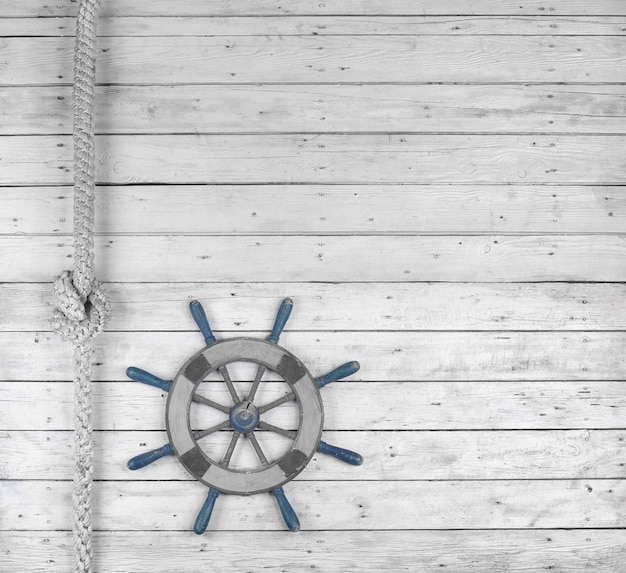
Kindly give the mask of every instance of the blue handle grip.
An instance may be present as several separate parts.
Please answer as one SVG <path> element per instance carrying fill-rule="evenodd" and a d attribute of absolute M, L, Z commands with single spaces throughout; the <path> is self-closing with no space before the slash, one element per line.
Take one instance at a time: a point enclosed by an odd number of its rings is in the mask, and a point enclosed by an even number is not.
<path fill-rule="evenodd" d="M 334 457 L 346 463 L 357 466 L 363 464 L 363 459 L 361 455 L 355 452 L 334 446 L 320 440 L 317 451 Z"/>
<path fill-rule="evenodd" d="M 208 526 L 216 500 L 219 495 L 219 491 L 215 489 L 210 488 L 206 499 L 196 519 L 194 526 L 194 532 L 199 535 L 204 533 Z"/>
<path fill-rule="evenodd" d="M 192 300 L 189 305 L 190 311 L 193 318 L 203 335 L 206 343 L 208 345 L 215 343 L 216 339 L 211 330 L 205 311 L 200 302 L 196 300 Z"/>
<path fill-rule="evenodd" d="M 144 467 L 168 455 L 172 455 L 174 452 L 172 446 L 168 443 L 160 448 L 138 455 L 128 461 L 127 465 L 130 470 L 136 470 Z"/>
<path fill-rule="evenodd" d="M 360 364 L 356 361 L 352 361 L 344 364 L 323 376 L 316 378 L 315 382 L 319 389 L 331 383 L 356 373 L 360 368 Z"/>
<path fill-rule="evenodd" d="M 152 386 L 159 388 L 169 393 L 171 386 L 171 382 L 162 379 L 142 369 L 134 367 L 129 367 L 126 371 L 126 375 L 133 380 Z"/>
<path fill-rule="evenodd" d="M 290 298 L 285 298 L 282 302 L 280 306 L 271 332 L 267 339 L 270 342 L 277 344 L 280 337 L 290 315 L 293 307 L 293 300 Z"/>
<path fill-rule="evenodd" d="M 300 527 L 300 522 L 294 510 L 285 496 L 283 488 L 279 487 L 272 490 L 272 493 L 276 499 L 284 520 L 289 530 L 295 532 L 299 531 Z"/>

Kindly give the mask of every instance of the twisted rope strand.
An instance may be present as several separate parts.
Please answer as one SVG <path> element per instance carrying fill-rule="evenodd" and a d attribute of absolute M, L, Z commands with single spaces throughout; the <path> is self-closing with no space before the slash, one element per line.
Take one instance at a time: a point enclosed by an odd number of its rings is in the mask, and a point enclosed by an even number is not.
<path fill-rule="evenodd" d="M 105 328 L 110 314 L 110 309 L 105 290 L 94 276 L 94 205 L 95 189 L 94 106 L 96 28 L 99 0 L 81 0 L 78 13 L 74 54 L 73 119 L 74 171 L 74 269 L 64 271 L 55 280 L 56 307 L 51 321 L 55 332 L 73 345 L 73 355 L 75 464 L 73 488 L 73 517 L 75 573 L 92 573 L 92 544 L 91 498 L 93 478 L 93 435 L 91 389 L 93 346 L 92 339 Z"/>

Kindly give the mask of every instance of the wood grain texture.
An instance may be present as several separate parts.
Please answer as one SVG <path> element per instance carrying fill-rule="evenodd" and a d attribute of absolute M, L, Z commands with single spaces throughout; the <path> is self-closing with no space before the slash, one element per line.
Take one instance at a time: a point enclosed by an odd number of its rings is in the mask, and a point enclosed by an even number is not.
<path fill-rule="evenodd" d="M 344 382 L 328 388 L 323 395 L 325 407 L 325 431 L 387 430 L 392 431 L 421 430 L 487 430 L 614 429 L 623 428 L 626 405 L 622 381 L 590 382 L 549 381 L 485 382 Z M 0 382 L 2 430 L 72 430 L 72 388 L 69 382 L 28 383 L 21 382 Z M 165 430 L 165 395 L 152 388 L 128 381 L 94 383 L 94 428 L 98 430 Z M 228 403 L 225 389 L 216 387 L 214 397 Z M 170 372 L 136 361 L 164 377 Z M 273 398 L 280 389 L 266 388 L 269 397 Z M 275 422 L 288 423 L 282 417 Z M 402 441 L 403 434 L 398 434 L 398 441 Z"/>
<path fill-rule="evenodd" d="M 502 16 L 352 16 L 291 16 L 224 17 L 198 16 L 104 17 L 98 23 L 98 37 L 189 36 L 199 36 L 336 35 L 495 35 L 499 34 L 516 35 L 617 35 L 626 35 L 625 18 L 616 16 L 566 17 L 518 16 L 514 18 Z M 22 18 L 0 19 L 0 36 L 70 37 L 74 34 L 75 20 L 70 17 Z"/>
<path fill-rule="evenodd" d="M 148 4 L 140 0 L 109 0 L 102 8 L 102 16 L 199 16 L 214 15 L 218 16 L 241 15 L 249 16 L 266 15 L 281 15 L 288 16 L 316 14 L 342 15 L 346 14 L 418 16 L 429 15 L 478 15 L 485 14 L 508 15 L 539 15 L 549 17 L 560 15 L 626 15 L 626 8 L 620 0 L 600 0 L 592 3 L 582 0 L 561 0 L 557 2 L 547 3 L 542 0 L 529 0 L 522 3 L 511 0 L 469 0 L 460 4 L 454 0 L 428 0 L 420 2 L 418 7 L 413 0 L 328 0 L 322 3 L 317 0 L 296 0 L 286 5 L 275 0 L 242 0 L 230 1 L 224 0 L 208 3 L 203 0 L 189 0 L 183 4 L 173 3 L 169 0 L 154 0 Z M 38 0 L 23 0 L 3 7 L 3 15 L 8 16 L 48 17 L 65 15 L 76 17 L 77 5 L 70 0 L 58 0 L 53 4 L 42 5 Z"/>
<path fill-rule="evenodd" d="M 623 233 L 626 228 L 626 186 L 607 186 L 407 185 L 148 185 L 100 186 L 96 196 L 96 233 L 109 235 L 124 234 L 138 235 L 153 234 L 157 228 L 161 233 L 219 235 L 321 234 L 458 235 L 468 234 Z M 72 189 L 68 187 L 9 187 L 2 190 L 4 208 L 0 216 L 0 234 L 47 234 L 66 235 L 72 233 Z M 195 205 L 190 213 L 188 205 Z"/>
<path fill-rule="evenodd" d="M 361 370 L 350 380 L 626 380 L 626 332 L 414 332 L 394 331 L 351 334 L 340 332 L 295 332 L 280 340 L 308 366 L 313 374 L 320 375 L 349 360 L 361 360 Z M 121 380 L 126 366 L 148 366 L 162 378 L 171 379 L 185 360 L 205 345 L 199 332 L 139 333 L 106 332 L 100 337 L 95 354 L 93 376 L 95 380 Z M 40 380 L 71 379 L 71 365 L 68 361 L 68 348 L 53 332 L 38 333 L 0 333 L 0 341 L 6 357 L 0 365 L 0 380 Z M 226 338 L 235 333 L 224 332 L 221 338 Z M 217 329 L 221 320 L 217 317 L 214 323 Z M 243 337 L 250 333 L 239 332 Z"/>
<path fill-rule="evenodd" d="M 626 237 L 622 235 L 455 236 L 249 236 L 235 237 L 169 236 L 140 236 L 96 237 L 96 258 L 101 280 L 113 282 L 188 282 L 209 280 L 213 282 L 364 282 L 375 281 L 398 282 L 432 281 L 487 282 L 569 281 L 624 282 L 626 275 Z M 72 251 L 72 243 L 58 236 L 0 236 L 4 261 L 3 278 L 4 282 L 45 282 L 68 266 Z"/>
<path fill-rule="evenodd" d="M 303 530 L 475 529 L 589 527 L 614 528 L 624 527 L 626 520 L 617 503 L 626 493 L 626 480 L 572 480 L 434 481 L 383 482 L 375 481 L 353 482 L 297 482 L 288 487 L 289 500 L 301 513 Z M 190 531 L 198 508 L 206 495 L 207 487 L 197 481 L 185 482 L 184 487 L 178 482 L 94 482 L 94 529 L 113 531 Z M 5 515 L 13 530 L 37 529 L 54 531 L 65 528 L 71 517 L 71 481 L 15 481 L 0 481 L 0 491 L 8 498 Z M 266 494 L 247 497 L 223 495 L 219 500 L 219 510 L 214 513 L 208 530 L 282 531 L 284 526 L 272 495 Z M 146 511 L 147 501 L 151 511 Z"/>
<path fill-rule="evenodd" d="M 614 573 L 620 569 L 626 556 L 622 530 L 603 529 L 557 530 L 539 530 L 391 531 L 302 531 L 297 535 L 289 535 L 282 532 L 226 532 L 212 531 L 209 538 L 192 535 L 187 532 L 96 532 L 94 538 L 96 570 L 112 573 L 145 573 L 145 564 L 149 562 L 152 573 L 171 573 L 172 562 L 180 573 L 196 573 L 205 569 L 207 562 L 215 558 L 215 547 L 219 547 L 219 562 L 225 570 L 243 570 L 256 573 L 310 572 L 314 564 L 316 571 L 327 573 L 336 571 L 404 573 L 408 570 L 429 570 L 527 573 L 530 565 L 538 570 L 551 570 L 561 573 L 580 573 L 592 570 L 596 573 Z M 0 538 L 0 551 L 7 567 L 24 568 L 32 572 L 64 573 L 72 567 L 68 549 L 72 544 L 71 532 L 44 531 L 24 532 L 3 532 Z M 168 558 L 154 559 L 154 553 L 166 547 Z M 243 553 L 239 550 L 243 545 L 248 549 Z M 280 547 L 278 557 L 275 548 Z"/>
<path fill-rule="evenodd" d="M 626 3 L 618 0 L 550 2 L 362 0 L 231 1 L 105 0 L 99 34 L 97 113 L 99 182 L 97 212 L 97 274 L 108 281 L 115 312 L 110 329 L 96 343 L 94 397 L 96 437 L 96 572 L 203 572 L 209 563 L 241 571 L 451 571 L 465 573 L 621 571 L 624 555 L 626 320 L 622 302 L 626 280 L 624 241 Z M 70 349 L 50 332 L 51 277 L 71 265 L 70 64 L 76 2 L 21 0 L 0 7 L 0 88 L 0 349 L 0 551 L 3 573 L 68 571 L 71 552 L 72 394 Z M 206 491 L 171 457 L 134 474 L 125 468 L 127 458 L 165 443 L 165 393 L 125 379 L 124 368 L 134 363 L 168 379 L 203 342 L 185 308 L 192 296 L 204 301 L 218 336 L 266 336 L 280 295 L 294 296 L 297 307 L 281 342 L 319 375 L 350 359 L 361 360 L 361 372 L 324 390 L 326 441 L 364 453 L 366 463 L 349 471 L 336 460 L 319 455 L 286 491 L 306 529 L 298 536 L 286 535 L 272 496 L 221 497 L 208 535 L 200 539 L 189 532 Z M 191 425 L 203 429 L 221 415 L 204 406 L 192 406 Z M 276 409 L 270 422 L 293 429 L 298 415 L 287 406 Z M 287 390 L 272 380 L 259 389 L 260 402 L 270 402 Z M 222 383 L 210 382 L 202 392 L 226 404 L 231 397 Z M 255 455 L 243 447 L 232 460 L 238 466 Z M 236 380 L 250 380 L 241 364 L 229 366 Z M 205 440 L 212 452 L 228 437 L 215 434 Z M 280 441 L 265 434 L 258 439 L 272 452 Z"/>
<path fill-rule="evenodd" d="M 340 462 L 319 454 L 296 479 L 300 481 L 373 480 L 391 481 L 414 480 L 569 479 L 626 478 L 626 465 L 623 458 L 626 430 L 519 431 L 422 431 L 418 432 L 370 431 L 327 431 L 322 435 L 325 441 L 358 451 L 366 459 L 363 465 L 348 472 Z M 71 431 L 0 431 L 0 443 L 3 453 L 0 469 L 0 479 L 27 480 L 71 480 L 73 469 L 72 457 L 73 437 Z M 126 461 L 139 453 L 160 447 L 168 441 L 163 431 L 108 431 L 95 434 L 96 480 L 179 480 L 188 481 L 193 479 L 172 456 L 135 472 L 129 471 Z"/>
<path fill-rule="evenodd" d="M 97 76 L 98 83 L 137 84 L 304 82 L 378 83 L 447 82 L 477 83 L 528 82 L 617 83 L 626 81 L 626 38 L 617 36 L 408 36 L 355 36 L 350 37 L 349 45 L 342 36 L 323 36 L 149 37 L 100 38 L 99 42 Z M 71 83 L 72 38 L 6 38 L 1 45 L 3 85 Z"/>
<path fill-rule="evenodd" d="M 387 132 L 458 133 L 533 133 L 624 134 L 626 130 L 626 96 L 622 87 L 611 85 L 417 85 L 280 85 L 130 86 L 99 86 L 96 91 L 96 130 L 98 134 L 183 133 Z M 0 134 L 71 134 L 71 102 L 69 86 L 0 87 Z"/>
<path fill-rule="evenodd" d="M 626 299 L 626 285 L 617 283 L 385 283 L 290 283 L 283 291 L 295 300 L 295 307 L 285 332 L 339 330 L 352 331 L 469 330 L 509 331 L 564 330 L 626 330 L 626 308 L 619 302 Z M 272 313 L 278 302 L 281 289 L 274 283 L 107 283 L 106 287 L 114 310 L 108 331 L 187 331 L 194 327 L 187 309 L 188 301 L 195 298 L 203 302 L 218 334 L 226 329 L 232 332 L 258 331 L 261 335 L 271 330 L 273 318 Z M 0 283 L 0 306 L 3 310 L 0 332 L 44 331 L 50 330 L 48 319 L 54 305 L 52 284 Z"/>
<path fill-rule="evenodd" d="M 96 141 L 96 177 L 98 183 L 126 184 L 155 183 L 193 184 L 208 183 L 272 183 L 373 184 L 395 183 L 528 184 L 623 184 L 626 171 L 626 160 L 622 151 L 626 143 L 626 136 L 515 135 L 386 135 L 378 134 L 205 135 L 139 135 L 99 136 Z M 0 156 L 5 167 L 0 179 L 2 185 L 33 185 L 68 184 L 72 181 L 70 136 L 14 136 L 0 138 Z"/>

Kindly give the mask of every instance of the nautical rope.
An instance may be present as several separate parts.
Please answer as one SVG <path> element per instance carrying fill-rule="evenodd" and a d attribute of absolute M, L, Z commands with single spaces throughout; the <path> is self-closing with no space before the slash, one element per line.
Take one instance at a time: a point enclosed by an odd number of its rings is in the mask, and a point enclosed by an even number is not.
<path fill-rule="evenodd" d="M 92 547 L 91 496 L 93 477 L 93 451 L 91 385 L 93 347 L 92 338 L 103 330 L 109 318 L 110 308 L 105 291 L 94 275 L 94 218 L 95 172 L 94 127 L 93 107 L 94 99 L 96 27 L 99 0 L 81 0 L 78 13 L 74 53 L 73 86 L 74 208 L 74 269 L 63 271 L 54 284 L 57 305 L 52 318 L 53 329 L 64 339 L 72 343 L 73 351 L 74 422 L 75 462 L 73 488 L 73 517 L 75 573 L 88 573 L 92 571 Z"/>

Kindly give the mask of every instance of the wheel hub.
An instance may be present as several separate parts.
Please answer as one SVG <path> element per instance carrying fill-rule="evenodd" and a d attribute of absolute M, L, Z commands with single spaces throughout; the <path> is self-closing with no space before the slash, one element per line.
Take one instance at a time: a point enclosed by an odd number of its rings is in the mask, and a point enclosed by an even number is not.
<path fill-rule="evenodd" d="M 233 406 L 229 415 L 230 424 L 235 431 L 242 433 L 248 433 L 256 429 L 260 420 L 260 415 L 257 407 L 251 401 L 244 400 Z"/>

